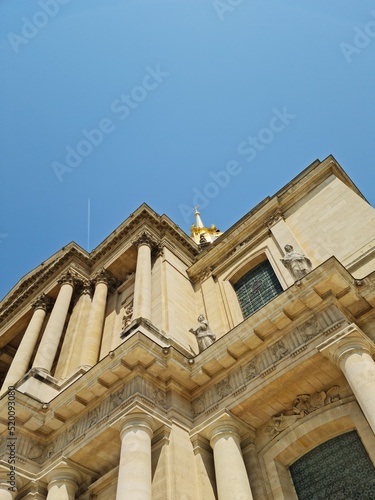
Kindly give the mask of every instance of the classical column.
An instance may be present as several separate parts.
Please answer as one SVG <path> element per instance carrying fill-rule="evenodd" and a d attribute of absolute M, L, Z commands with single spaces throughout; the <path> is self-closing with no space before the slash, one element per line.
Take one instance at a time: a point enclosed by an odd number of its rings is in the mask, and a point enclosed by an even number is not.
<path fill-rule="evenodd" d="M 125 417 L 122 424 L 121 437 L 121 449 L 117 487 L 116 500 L 151 500 L 151 439 L 153 434 L 152 425 L 152 418 L 146 414 L 140 413 L 134 413 Z"/>
<path fill-rule="evenodd" d="M 33 368 L 38 368 L 49 373 L 52 367 L 63 331 L 70 303 L 72 297 L 74 284 L 72 274 L 68 271 L 58 282 L 61 286 L 59 293 L 53 308 L 41 341 L 33 364 Z"/>
<path fill-rule="evenodd" d="M 253 498 L 241 450 L 240 441 L 241 439 L 237 428 L 234 424 L 222 422 L 213 427 L 210 434 L 210 444 L 213 449 L 215 470 L 218 495 L 218 500 L 226 500 L 230 499 L 243 500 L 252 500 Z"/>
<path fill-rule="evenodd" d="M 78 290 L 74 289 L 73 300 L 77 298 L 71 313 L 66 329 L 63 342 L 54 374 L 55 379 L 64 379 L 68 377 L 79 368 L 79 365 L 84 337 L 83 332 L 85 331 L 87 324 L 92 301 L 92 295 L 93 289 L 91 281 L 87 279 L 83 279 L 81 285 Z"/>
<path fill-rule="evenodd" d="M 70 467 L 66 466 L 60 466 L 48 473 L 48 491 L 47 500 L 74 500 L 79 484 L 81 477 L 79 473 Z"/>
<path fill-rule="evenodd" d="M 342 330 L 318 346 L 316 348 L 337 365 L 343 372 L 358 402 L 374 433 L 375 433 L 375 363 L 371 355 L 375 350 L 375 346 L 371 340 L 353 324 Z"/>
<path fill-rule="evenodd" d="M 151 320 L 151 252 L 152 246 L 156 244 L 156 241 L 148 231 L 144 231 L 132 242 L 138 249 L 136 269 L 134 293 L 133 318 L 135 319 L 140 317 Z"/>
<path fill-rule="evenodd" d="M 14 491 L 9 490 L 10 484 L 6 482 L 8 481 L 2 480 L 0 480 L 0 499 L 3 500 L 11 500 L 15 499 L 17 492 L 16 490 Z"/>
<path fill-rule="evenodd" d="M 79 365 L 88 368 L 93 366 L 97 363 L 102 336 L 109 285 L 115 281 L 113 277 L 106 271 L 103 268 L 94 278 L 95 290 L 91 305 L 86 329 L 84 335 L 82 348 Z"/>
<path fill-rule="evenodd" d="M 44 294 L 42 294 L 32 305 L 34 312 L 18 348 L 7 374 L 0 392 L 2 393 L 6 391 L 9 386 L 13 385 L 24 376 L 28 369 L 30 361 L 34 351 L 47 312 L 50 308 L 52 299 Z"/>

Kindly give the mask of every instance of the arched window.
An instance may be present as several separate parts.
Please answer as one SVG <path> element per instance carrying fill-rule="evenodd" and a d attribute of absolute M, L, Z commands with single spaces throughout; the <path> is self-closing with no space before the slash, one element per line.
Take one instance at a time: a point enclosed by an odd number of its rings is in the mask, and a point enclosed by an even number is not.
<path fill-rule="evenodd" d="M 353 431 L 332 439 L 322 444 L 299 459 L 289 468 L 299 500 L 323 500 L 327 499 L 334 500 L 348 499 L 353 500 L 371 500 L 375 498 L 375 470 L 357 433 Z"/>
<path fill-rule="evenodd" d="M 239 279 L 233 286 L 238 298 L 244 318 L 249 316 L 282 292 L 283 290 L 271 265 L 268 261 L 264 261 L 252 269 Z"/>

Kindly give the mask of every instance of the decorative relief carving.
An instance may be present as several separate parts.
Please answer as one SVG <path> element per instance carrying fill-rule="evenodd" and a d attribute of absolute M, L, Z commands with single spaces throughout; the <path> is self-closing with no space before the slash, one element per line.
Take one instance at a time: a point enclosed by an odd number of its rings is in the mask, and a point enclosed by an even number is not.
<path fill-rule="evenodd" d="M 124 313 L 122 319 L 122 330 L 123 330 L 131 323 L 133 314 L 133 302 L 130 302 L 124 309 Z"/>
<path fill-rule="evenodd" d="M 259 374 L 259 370 L 257 361 L 255 360 L 251 361 L 246 368 L 245 372 L 245 376 L 246 380 L 250 380 L 254 378 Z"/>
<path fill-rule="evenodd" d="M 166 409 L 167 405 L 166 404 L 166 397 L 165 393 L 161 390 L 157 388 L 154 388 L 153 391 L 153 399 L 154 403 L 155 403 L 165 409 Z"/>
<path fill-rule="evenodd" d="M 274 214 L 269 217 L 264 223 L 268 228 L 270 228 L 274 225 L 281 220 L 284 220 L 284 216 L 280 210 L 277 210 Z"/>
<path fill-rule="evenodd" d="M 194 416 L 197 416 L 204 412 L 206 407 L 205 399 L 203 395 L 202 395 L 192 402 L 192 409 Z"/>
<path fill-rule="evenodd" d="M 219 382 L 220 383 L 215 384 L 216 391 L 218 395 L 220 400 L 232 394 L 233 390 L 233 389 L 230 383 L 230 377 L 226 377 L 226 378 Z"/>
<path fill-rule="evenodd" d="M 292 329 L 280 340 L 254 357 L 249 364 L 231 372 L 231 380 L 230 384 L 233 388 L 232 394 L 240 389 L 248 383 L 259 377 L 263 380 L 276 370 L 278 363 L 283 360 L 286 356 L 290 356 L 294 358 L 307 349 L 307 335 L 312 340 L 322 334 L 330 333 L 343 325 L 347 321 L 339 309 L 335 306 L 331 306 L 317 314 L 311 317 L 304 323 L 296 328 Z M 205 391 L 205 413 L 210 412 L 218 403 L 222 398 L 214 385 Z"/>
<path fill-rule="evenodd" d="M 153 248 L 153 254 L 154 258 L 163 257 L 164 255 L 164 248 L 163 244 L 158 242 L 158 243 L 155 244 Z"/>
<path fill-rule="evenodd" d="M 272 353 L 276 360 L 277 361 L 281 360 L 284 357 L 288 354 L 289 350 L 289 349 L 285 344 L 283 341 L 279 341 L 270 347 L 271 354 Z"/>
<path fill-rule="evenodd" d="M 112 409 L 117 407 L 120 406 L 125 398 L 125 388 L 123 388 L 110 395 L 110 404 Z"/>
<path fill-rule="evenodd" d="M 326 391 L 324 390 L 311 395 L 307 394 L 302 394 L 297 396 L 292 405 L 292 407 L 277 415 L 273 416 L 266 429 L 269 436 L 272 439 L 284 430 L 291 426 L 293 423 L 311 413 L 324 406 L 340 399 L 339 391 L 339 386 L 333 386 Z"/>
<path fill-rule="evenodd" d="M 303 324 L 299 329 L 302 335 L 302 338 L 306 341 L 308 341 L 312 339 L 322 332 L 322 329 L 319 323 L 317 318 L 314 316 L 311 320 Z"/>
<path fill-rule="evenodd" d="M 209 267 L 205 269 L 196 276 L 201 283 L 212 276 L 212 272 L 213 270 L 212 266 L 209 266 Z"/>
<path fill-rule="evenodd" d="M 99 412 L 97 408 L 88 413 L 87 419 L 88 427 L 89 428 L 90 428 L 96 424 L 99 420 Z"/>
<path fill-rule="evenodd" d="M 42 457 L 44 450 L 44 448 L 40 445 L 33 443 L 32 443 L 31 447 L 27 455 L 27 458 L 31 460 L 36 461 Z"/>

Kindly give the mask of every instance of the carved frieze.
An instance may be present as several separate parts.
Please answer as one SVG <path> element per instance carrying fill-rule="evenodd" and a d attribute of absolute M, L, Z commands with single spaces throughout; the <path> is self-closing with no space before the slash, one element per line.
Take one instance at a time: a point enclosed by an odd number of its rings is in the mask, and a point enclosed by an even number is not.
<path fill-rule="evenodd" d="M 166 397 L 165 393 L 161 390 L 157 388 L 154 388 L 153 391 L 153 400 L 156 405 L 158 405 L 165 409 L 167 408 L 166 401 Z"/>
<path fill-rule="evenodd" d="M 284 341 L 278 341 L 270 347 L 270 350 L 276 361 L 279 361 L 289 353 L 289 348 L 286 346 Z"/>
<path fill-rule="evenodd" d="M 305 323 L 300 327 L 299 328 L 300 333 L 301 331 L 302 338 L 306 341 L 308 341 L 312 339 L 322 332 L 322 328 L 317 318 L 315 316 L 310 320 Z"/>
<path fill-rule="evenodd" d="M 245 376 L 246 380 L 251 380 L 256 377 L 259 373 L 259 371 L 258 364 L 256 360 L 254 360 L 248 364 L 245 370 Z"/>
<path fill-rule="evenodd" d="M 197 416 L 205 411 L 206 406 L 205 401 L 204 395 L 202 395 L 192 402 L 192 409 L 194 416 Z"/>
<path fill-rule="evenodd" d="M 233 390 L 233 389 L 230 382 L 230 377 L 226 377 L 226 378 L 220 381 L 219 383 L 215 384 L 217 394 L 218 394 L 220 400 L 232 394 Z"/>
<path fill-rule="evenodd" d="M 206 390 L 205 395 L 205 413 L 207 414 L 225 397 L 236 394 L 250 382 L 255 383 L 258 378 L 264 379 L 272 374 L 276 369 L 277 365 L 289 356 L 295 358 L 307 349 L 307 344 L 314 341 L 314 339 L 320 335 L 327 335 L 344 324 L 346 320 L 339 309 L 334 306 L 330 307 L 312 316 L 299 326 L 291 330 L 280 339 L 257 355 L 246 365 L 232 371 L 230 377 L 230 383 L 228 378 L 214 385 Z M 199 405 L 198 399 L 192 402 L 193 408 L 195 404 Z"/>
<path fill-rule="evenodd" d="M 120 406 L 127 404 L 134 400 L 134 395 L 137 393 L 141 400 L 158 407 L 162 410 L 167 409 L 166 396 L 164 391 L 147 381 L 139 379 L 133 379 L 123 387 L 117 390 L 104 399 L 96 408 L 86 413 L 80 420 L 69 427 L 59 435 L 41 451 L 39 445 L 31 443 L 25 456 L 31 455 L 29 458 L 38 463 L 42 463 L 56 454 L 61 452 L 68 446 L 78 442 L 88 430 L 108 419 L 111 414 L 115 413 Z"/>

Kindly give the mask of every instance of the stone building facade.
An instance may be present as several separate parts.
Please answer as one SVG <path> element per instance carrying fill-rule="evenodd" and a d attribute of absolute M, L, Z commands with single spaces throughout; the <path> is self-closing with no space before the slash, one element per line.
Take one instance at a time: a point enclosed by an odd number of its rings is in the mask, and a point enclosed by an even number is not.
<path fill-rule="evenodd" d="M 199 214 L 190 237 L 164 215 L 160 216 L 144 203 L 90 254 L 72 242 L 24 277 L 0 303 L 0 367 L 1 381 L 0 418 L 0 499 L 5 500 L 215 500 L 311 499 L 318 498 L 375 498 L 375 362 L 375 212 L 332 156 L 315 162 L 272 197 L 268 197 L 224 233 L 203 226 Z"/>

